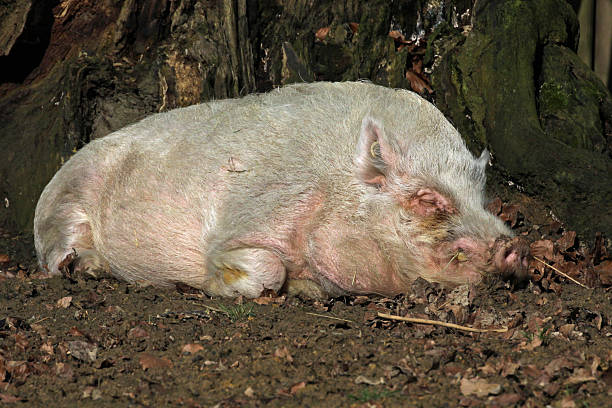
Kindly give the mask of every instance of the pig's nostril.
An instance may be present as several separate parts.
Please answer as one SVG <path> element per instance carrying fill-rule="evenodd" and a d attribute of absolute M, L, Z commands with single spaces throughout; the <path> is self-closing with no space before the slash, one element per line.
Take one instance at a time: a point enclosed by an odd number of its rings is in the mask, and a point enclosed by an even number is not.
<path fill-rule="evenodd" d="M 505 252 L 504 258 L 505 256 L 505 261 L 507 265 L 510 265 L 517 262 L 517 261 L 520 257 L 516 250 L 514 249 L 510 249 Z"/>

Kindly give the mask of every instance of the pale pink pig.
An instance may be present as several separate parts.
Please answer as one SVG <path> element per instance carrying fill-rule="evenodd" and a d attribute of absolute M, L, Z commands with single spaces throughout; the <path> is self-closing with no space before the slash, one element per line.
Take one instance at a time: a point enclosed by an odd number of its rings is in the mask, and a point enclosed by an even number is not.
<path fill-rule="evenodd" d="M 478 281 L 487 273 L 521 278 L 525 275 L 528 253 L 526 244 L 515 238 L 503 222 L 484 209 L 485 168 L 490 157 L 486 151 L 477 159 L 469 152 L 459 134 L 433 105 L 407 90 L 395 90 L 361 82 L 300 84 L 238 99 L 211 102 L 157 114 L 88 144 L 66 162 L 45 188 L 36 207 L 34 230 L 36 247 L 41 266 L 51 274 L 59 274 L 59 265 L 75 252 L 77 269 L 106 270 L 127 281 L 164 286 L 180 283 L 199 288 L 211 295 L 257 297 L 266 289 L 319 297 L 349 293 L 376 293 L 390 296 L 405 291 L 416 277 L 451 285 Z"/>

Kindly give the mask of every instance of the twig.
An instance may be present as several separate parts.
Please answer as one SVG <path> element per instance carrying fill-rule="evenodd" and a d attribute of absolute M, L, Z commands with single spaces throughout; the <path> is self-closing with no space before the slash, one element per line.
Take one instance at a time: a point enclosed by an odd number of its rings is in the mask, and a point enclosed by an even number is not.
<path fill-rule="evenodd" d="M 579 285 L 580 286 L 588 289 L 588 287 L 570 276 L 561 271 L 555 267 L 547 263 L 541 259 L 535 256 L 533 258 L 542 263 L 558 273 L 559 274 L 564 277 Z"/>
<path fill-rule="evenodd" d="M 332 316 L 314 313 L 308 312 L 304 312 L 307 314 L 319 317 L 322 317 L 335 320 L 343 321 L 345 322 L 354 323 L 353 321 L 336 317 Z"/>
<path fill-rule="evenodd" d="M 482 333 L 485 332 L 494 332 L 503 333 L 508 331 L 508 327 L 504 327 L 497 329 L 481 329 L 458 325 L 456 324 L 433 320 L 416 318 L 407 317 L 392 315 L 384 313 L 378 312 L 378 317 L 394 320 L 404 321 L 413 323 L 437 325 L 456 329 L 465 331 Z"/>

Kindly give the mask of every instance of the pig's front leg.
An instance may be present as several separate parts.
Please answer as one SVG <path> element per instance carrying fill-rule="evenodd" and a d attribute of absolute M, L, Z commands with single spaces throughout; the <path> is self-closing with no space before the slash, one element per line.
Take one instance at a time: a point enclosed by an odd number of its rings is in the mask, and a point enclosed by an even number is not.
<path fill-rule="evenodd" d="M 259 248 L 240 248 L 211 254 L 207 267 L 209 278 L 206 290 L 208 294 L 231 297 L 242 295 L 248 298 L 255 298 L 260 296 L 264 290 L 269 289 L 279 292 L 285 282 L 286 276 L 286 269 L 280 258 L 270 250 Z"/>

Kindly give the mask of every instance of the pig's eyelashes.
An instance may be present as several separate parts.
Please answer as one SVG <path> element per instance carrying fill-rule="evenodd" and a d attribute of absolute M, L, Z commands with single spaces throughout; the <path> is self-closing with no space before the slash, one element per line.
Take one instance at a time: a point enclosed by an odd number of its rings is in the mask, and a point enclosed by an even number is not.
<path fill-rule="evenodd" d="M 381 157 L 380 146 L 379 142 L 377 141 L 376 141 L 372 143 L 370 147 L 370 153 L 372 158 L 376 159 Z"/>

